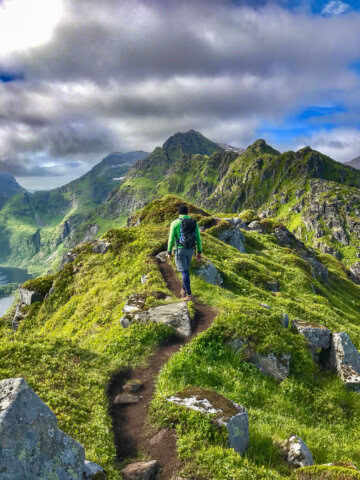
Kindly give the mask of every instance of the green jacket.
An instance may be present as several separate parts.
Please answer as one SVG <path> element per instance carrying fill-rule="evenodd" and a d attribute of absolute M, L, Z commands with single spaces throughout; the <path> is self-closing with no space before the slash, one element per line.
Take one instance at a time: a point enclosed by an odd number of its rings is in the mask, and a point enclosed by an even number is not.
<path fill-rule="evenodd" d="M 181 244 L 177 245 L 177 241 L 178 241 L 180 237 L 181 223 L 181 219 L 186 218 L 190 218 L 190 215 L 180 215 L 178 219 L 175 220 L 171 223 L 167 251 L 171 253 L 174 246 L 178 248 L 185 248 Z M 202 253 L 202 244 L 200 235 L 200 231 L 198 225 L 196 225 L 195 235 L 196 239 L 197 249 L 198 253 Z"/>

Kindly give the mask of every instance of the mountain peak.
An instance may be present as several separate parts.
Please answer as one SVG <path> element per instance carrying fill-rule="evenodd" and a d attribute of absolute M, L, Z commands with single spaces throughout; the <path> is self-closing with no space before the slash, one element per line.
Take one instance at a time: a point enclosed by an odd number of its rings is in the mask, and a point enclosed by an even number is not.
<path fill-rule="evenodd" d="M 357 169 L 360 169 L 360 156 L 359 156 L 348 162 L 345 162 L 345 165 L 350 166 Z"/>
<path fill-rule="evenodd" d="M 14 176 L 9 173 L 0 171 L 0 209 L 5 204 L 8 199 L 17 194 L 25 191 L 25 189 L 19 185 Z"/>
<path fill-rule="evenodd" d="M 268 145 L 264 139 L 258 139 L 252 144 L 247 148 L 251 149 L 258 153 L 266 153 L 274 155 L 280 155 L 280 152 L 276 150 L 269 145 Z"/>
<path fill-rule="evenodd" d="M 162 147 L 165 152 L 168 156 L 176 159 L 179 158 L 184 154 L 192 154 L 211 155 L 214 151 L 223 149 L 219 145 L 213 142 L 204 136 L 199 132 L 192 129 L 186 132 L 178 132 L 168 138 L 165 142 Z"/>

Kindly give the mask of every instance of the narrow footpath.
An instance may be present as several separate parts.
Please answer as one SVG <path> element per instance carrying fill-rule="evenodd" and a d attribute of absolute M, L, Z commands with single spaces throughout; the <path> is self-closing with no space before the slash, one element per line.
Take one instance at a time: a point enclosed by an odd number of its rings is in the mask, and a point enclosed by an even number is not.
<path fill-rule="evenodd" d="M 197 335 L 208 328 L 216 317 L 216 311 L 212 308 L 199 302 L 194 298 L 195 317 L 191 336 L 185 339 L 180 339 L 175 336 L 159 348 L 155 355 L 150 359 L 147 367 L 121 371 L 113 376 L 109 384 L 108 390 L 109 410 L 112 420 L 118 462 L 126 458 L 135 458 L 139 452 L 146 453 L 153 460 L 157 460 L 161 467 L 161 471 L 156 480 L 170 480 L 173 474 L 181 469 L 181 464 L 176 454 L 176 442 L 174 434 L 166 429 L 158 442 L 150 442 L 156 432 L 150 432 L 146 427 L 146 419 L 149 407 L 154 393 L 156 378 L 161 369 L 171 356 L 179 350 L 181 346 L 189 342 Z M 114 406 L 113 402 L 115 397 L 125 383 L 130 383 L 132 379 L 142 382 L 143 387 L 139 394 L 142 398 L 139 403 Z M 179 298 L 182 286 L 173 268 L 167 263 L 158 263 L 159 269 L 168 288 Z"/>

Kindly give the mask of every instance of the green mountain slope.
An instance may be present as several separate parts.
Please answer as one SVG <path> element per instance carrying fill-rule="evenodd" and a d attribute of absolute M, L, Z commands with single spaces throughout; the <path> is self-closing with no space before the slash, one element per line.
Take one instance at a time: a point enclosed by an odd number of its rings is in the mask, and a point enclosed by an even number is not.
<path fill-rule="evenodd" d="M 0 172 L 0 210 L 4 204 L 13 196 L 26 190 L 18 184 L 15 178 L 11 175 L 5 172 Z"/>
<path fill-rule="evenodd" d="M 162 147 L 158 147 L 143 161 L 136 164 L 125 178 L 123 183 L 113 191 L 107 205 L 108 215 L 128 214 L 145 205 L 153 198 L 168 193 L 176 193 L 185 196 L 185 192 L 191 189 L 188 196 L 196 198 L 200 171 L 204 171 L 205 188 L 211 191 L 219 180 L 223 171 L 227 169 L 228 163 L 237 156 L 232 152 L 225 153 L 221 147 L 194 130 L 183 133 L 177 133 L 165 141 Z M 226 158 L 223 166 L 220 151 Z"/>
<path fill-rule="evenodd" d="M 97 208 L 107 197 L 109 193 L 122 179 L 133 164 L 147 156 L 146 152 L 139 151 L 126 153 L 113 153 L 105 158 L 82 177 L 54 190 L 36 192 L 32 194 L 25 192 L 10 199 L 0 211 L 0 265 L 26 267 L 33 273 L 39 273 L 52 267 L 53 262 L 57 261 L 61 252 L 82 241 L 99 235 L 114 225 L 120 225 L 124 220 L 123 218 L 108 220 L 102 217 L 102 210 Z"/>
<path fill-rule="evenodd" d="M 139 162 L 128 174 L 121 185 L 113 191 L 106 205 L 109 216 L 121 214 L 126 215 L 143 206 L 153 199 L 169 193 L 177 194 L 189 201 L 193 201 L 214 212 L 238 213 L 248 209 L 254 209 L 262 216 L 275 216 L 281 220 L 304 241 L 340 258 L 349 265 L 355 262 L 360 251 L 360 207 L 359 202 L 360 172 L 307 147 L 295 152 L 290 151 L 282 154 L 271 147 L 263 140 L 258 140 L 239 155 L 235 152 L 219 150 L 207 155 L 196 152 L 196 144 L 191 153 L 170 155 L 165 146 L 183 138 L 188 139 L 186 134 L 177 134 L 166 142 L 162 148 L 158 148 L 143 162 Z"/>
<path fill-rule="evenodd" d="M 150 412 L 150 423 L 157 428 L 165 427 L 176 432 L 178 454 L 182 460 L 183 476 L 200 480 L 267 479 L 289 479 L 292 473 L 277 445 L 294 432 L 302 437 L 309 447 L 317 464 L 349 460 L 360 466 L 360 395 L 348 390 L 334 374 L 321 370 L 313 361 L 302 336 L 282 326 L 283 313 L 288 313 L 291 323 L 296 319 L 324 325 L 334 331 L 347 331 L 356 346 L 360 349 L 360 332 L 358 315 L 360 287 L 352 283 L 344 272 L 342 264 L 330 255 L 316 253 L 316 259 L 329 268 L 328 283 L 312 275 L 309 266 L 296 249 L 280 245 L 273 231 L 279 222 L 268 219 L 261 222 L 267 233 L 261 234 L 244 230 L 246 253 L 242 253 L 218 239 L 219 234 L 231 225 L 223 222 L 203 232 L 204 257 L 212 261 L 223 277 L 223 287 L 208 284 L 196 274 L 195 263 L 192 275 L 193 291 L 200 301 L 215 308 L 218 313 L 212 326 L 173 356 L 160 372 Z M 145 308 L 177 300 L 167 288 L 157 265 L 150 257 L 166 248 L 169 221 L 177 217 L 177 206 L 184 200 L 169 196 L 149 204 L 139 215 L 140 226 L 109 231 L 104 237 L 112 244 L 105 255 L 95 254 L 90 243 L 78 247 L 76 259 L 53 277 L 31 281 L 31 288 L 54 288 L 45 301 L 32 304 L 15 335 L 10 328 L 10 315 L 0 320 L 0 378 L 24 377 L 55 413 L 63 430 L 85 445 L 87 458 L 104 466 L 110 480 L 121 479 L 115 467 L 115 451 L 110 419 L 107 413 L 106 386 L 113 373 L 126 366 L 145 366 L 156 349 L 171 337 L 171 330 L 163 325 L 152 323 L 134 323 L 124 330 L 119 323 L 124 305 L 130 294 L 139 293 L 145 297 Z M 170 405 L 165 398 L 187 386 L 197 386 L 214 390 L 248 409 L 250 426 L 250 447 L 243 458 L 227 447 L 224 432 L 201 414 Z M 291 354 L 290 375 L 280 384 L 234 353 L 227 344 L 229 339 L 251 337 L 251 346 L 259 353 Z M 207 226 L 215 223 L 216 219 L 189 205 L 200 225 Z M 275 280 L 279 283 L 279 293 L 270 291 L 267 284 Z M 146 284 L 140 281 L 143 275 L 147 276 Z"/>

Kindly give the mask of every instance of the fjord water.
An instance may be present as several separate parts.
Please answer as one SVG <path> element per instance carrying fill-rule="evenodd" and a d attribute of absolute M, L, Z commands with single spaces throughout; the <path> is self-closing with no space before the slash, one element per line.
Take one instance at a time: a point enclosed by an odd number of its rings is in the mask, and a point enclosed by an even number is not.
<path fill-rule="evenodd" d="M 24 269 L 10 268 L 0 267 L 0 285 L 4 285 L 10 283 L 21 283 L 31 278 L 31 275 Z M 10 295 L 0 299 L 0 317 L 5 313 L 8 307 L 12 304 L 15 295 Z"/>

